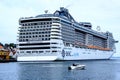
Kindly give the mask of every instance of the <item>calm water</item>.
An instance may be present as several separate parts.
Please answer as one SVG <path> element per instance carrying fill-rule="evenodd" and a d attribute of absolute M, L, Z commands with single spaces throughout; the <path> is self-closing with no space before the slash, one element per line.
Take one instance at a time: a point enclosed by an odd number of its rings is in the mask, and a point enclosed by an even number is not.
<path fill-rule="evenodd" d="M 48 62 L 16 62 L 4 63 L 0 63 L 0 80 L 120 80 L 120 59 L 112 59 L 110 60 L 105 60 L 89 61 L 70 61 Z M 74 63 L 78 63 L 86 65 L 86 70 L 68 70 L 68 66 L 72 65 Z"/>

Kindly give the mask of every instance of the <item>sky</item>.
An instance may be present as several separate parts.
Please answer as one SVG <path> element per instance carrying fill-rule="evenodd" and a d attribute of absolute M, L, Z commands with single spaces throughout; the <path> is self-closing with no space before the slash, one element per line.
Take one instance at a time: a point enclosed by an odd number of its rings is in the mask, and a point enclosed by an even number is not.
<path fill-rule="evenodd" d="M 113 33 L 114 39 L 120 41 L 120 0 L 0 0 L 0 42 L 4 44 L 5 43 L 14 43 L 18 42 L 15 40 L 17 40 L 19 23 L 19 18 L 24 17 L 29 17 L 33 16 L 33 17 L 40 14 L 44 14 L 44 11 L 47 10 L 48 10 L 48 13 L 54 13 L 55 10 L 59 10 L 60 7 L 64 7 L 68 9 L 70 13 L 77 22 L 91 22 L 92 25 L 94 30 L 98 30 L 95 28 L 98 26 L 100 26 L 100 31 L 104 32 L 108 31 Z M 120 56 L 120 42 L 116 44 L 116 56 Z"/>

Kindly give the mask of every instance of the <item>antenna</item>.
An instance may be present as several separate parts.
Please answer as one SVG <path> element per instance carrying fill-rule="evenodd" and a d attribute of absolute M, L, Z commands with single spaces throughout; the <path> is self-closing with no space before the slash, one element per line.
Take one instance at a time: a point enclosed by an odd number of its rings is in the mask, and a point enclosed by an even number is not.
<path fill-rule="evenodd" d="M 71 2 L 71 0 L 70 1 L 68 0 L 70 3 L 66 3 L 66 2 L 64 2 L 64 0 L 60 0 L 60 7 L 68 8 L 68 7 L 71 7 L 73 5 L 73 1 Z M 68 5 L 67 4 L 68 4 Z M 66 6 L 67 5 L 67 6 Z"/>
<path fill-rule="evenodd" d="M 72 6 L 74 4 L 72 3 L 68 5 L 64 8 L 68 8 Z"/>
<path fill-rule="evenodd" d="M 100 33 L 101 29 L 100 26 L 97 26 L 96 30 L 97 28 L 97 32 L 98 30 Z"/>
<path fill-rule="evenodd" d="M 48 10 L 43 11 L 47 14 L 48 12 Z"/>
<path fill-rule="evenodd" d="M 68 1 L 71 2 L 64 8 L 68 8 L 74 5 L 75 5 L 76 1 L 73 2 L 73 0 Z"/>

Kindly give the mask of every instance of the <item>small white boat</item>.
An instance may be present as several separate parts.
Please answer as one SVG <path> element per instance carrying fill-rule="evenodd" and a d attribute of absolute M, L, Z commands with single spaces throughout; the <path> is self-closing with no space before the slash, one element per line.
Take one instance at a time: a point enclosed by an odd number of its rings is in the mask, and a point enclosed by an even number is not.
<path fill-rule="evenodd" d="M 85 65 L 75 64 L 72 65 L 67 68 L 70 70 L 77 69 L 84 70 L 85 69 Z"/>

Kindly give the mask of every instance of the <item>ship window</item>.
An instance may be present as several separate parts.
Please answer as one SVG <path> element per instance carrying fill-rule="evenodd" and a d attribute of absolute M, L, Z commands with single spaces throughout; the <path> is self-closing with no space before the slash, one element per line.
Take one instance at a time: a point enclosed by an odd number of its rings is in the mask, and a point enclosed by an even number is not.
<path fill-rule="evenodd" d="M 22 37 L 25 38 L 25 36 Z"/>
<path fill-rule="evenodd" d="M 48 30 L 48 28 L 45 29 Z"/>
<path fill-rule="evenodd" d="M 21 25 L 24 26 L 24 24 Z"/>
<path fill-rule="evenodd" d="M 60 33 L 59 31 L 58 31 L 53 31 L 51 32 Z"/>
<path fill-rule="evenodd" d="M 31 51 L 26 51 L 26 53 L 31 53 Z"/>
<path fill-rule="evenodd" d="M 25 33 L 22 34 L 25 35 Z"/>
<path fill-rule="evenodd" d="M 50 43 L 31 43 L 29 44 L 19 44 L 19 46 L 27 46 L 30 45 L 28 46 L 33 45 L 50 45 Z"/>
<path fill-rule="evenodd" d="M 42 21 L 41 24 L 42 25 L 43 25 Z"/>
<path fill-rule="evenodd" d="M 59 44 L 57 43 L 50 43 L 53 44 Z"/>
<path fill-rule="evenodd" d="M 38 51 L 32 51 L 32 53 L 38 53 Z"/>
<path fill-rule="evenodd" d="M 58 48 L 56 47 L 50 47 L 53 48 Z"/>
<path fill-rule="evenodd" d="M 54 52 L 58 52 L 55 50 L 51 51 Z"/>
<path fill-rule="evenodd" d="M 50 38 L 53 39 L 59 39 L 61 38 L 57 38 L 53 37 L 55 38 Z"/>
<path fill-rule="evenodd" d="M 43 51 L 39 51 L 39 53 L 43 53 Z"/>
<path fill-rule="evenodd" d="M 25 48 L 18 48 L 21 50 L 26 50 L 37 49 L 50 49 L 50 47 L 27 47 Z"/>
<path fill-rule="evenodd" d="M 38 34 L 38 32 L 35 33 Z"/>
<path fill-rule="evenodd" d="M 53 36 L 59 36 L 61 35 L 55 34 L 50 34 Z"/>
<path fill-rule="evenodd" d="M 23 39 L 22 41 L 24 42 L 26 40 Z"/>
<path fill-rule="evenodd" d="M 34 25 L 37 25 L 37 23 L 34 23 Z"/>
<path fill-rule="evenodd" d="M 47 38 L 44 39 L 47 40 Z"/>
<path fill-rule="evenodd" d="M 32 53 L 35 53 L 35 51 L 32 51 Z"/>
<path fill-rule="evenodd" d="M 47 53 L 51 51 L 46 51 Z"/>
<path fill-rule="evenodd" d="M 24 29 L 24 27 L 21 27 L 21 29 Z"/>
<path fill-rule="evenodd" d="M 19 39 L 19 43 L 20 42 L 23 40 Z"/>
<path fill-rule="evenodd" d="M 24 51 L 20 51 L 20 53 L 24 53 Z"/>

